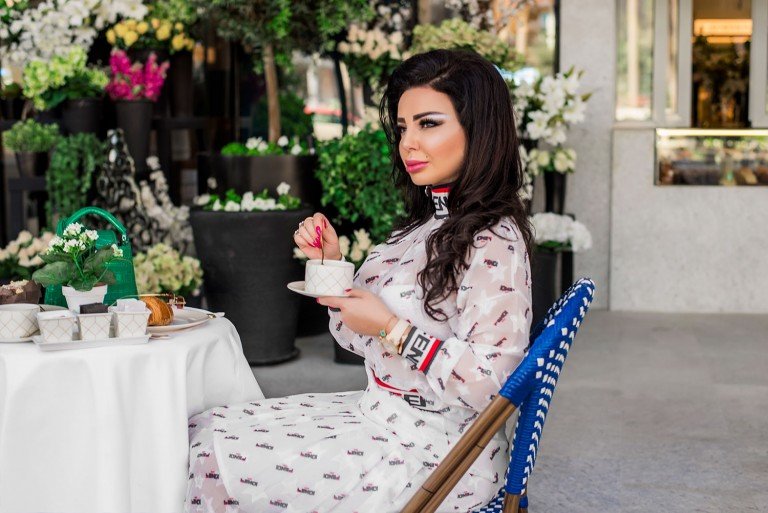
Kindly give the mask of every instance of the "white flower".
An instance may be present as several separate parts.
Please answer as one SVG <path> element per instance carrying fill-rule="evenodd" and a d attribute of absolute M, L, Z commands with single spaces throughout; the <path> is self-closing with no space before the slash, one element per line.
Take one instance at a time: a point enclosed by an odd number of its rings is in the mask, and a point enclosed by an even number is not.
<path fill-rule="evenodd" d="M 345 42 L 340 42 L 338 45 L 338 49 L 341 53 L 345 54 L 349 53 L 350 49 L 350 47 L 349 43 Z"/>
<path fill-rule="evenodd" d="M 64 245 L 63 251 L 71 254 L 76 253 L 85 249 L 85 244 L 81 241 L 76 239 L 72 239 L 66 241 Z"/>
<path fill-rule="evenodd" d="M 70 223 L 65 229 L 63 235 L 66 237 L 74 237 L 78 236 L 84 227 L 81 223 Z"/>
<path fill-rule="evenodd" d="M 569 235 L 572 251 L 579 252 L 587 250 L 592 247 L 592 237 L 587 227 L 582 223 L 578 221 L 572 221 L 569 231 Z"/>
<path fill-rule="evenodd" d="M 544 137 L 545 141 L 550 144 L 555 145 L 559 145 L 565 142 L 566 138 L 566 133 L 564 127 L 558 125 L 550 130 L 548 135 Z"/>
<path fill-rule="evenodd" d="M 54 236 L 49 242 L 48 247 L 51 249 L 57 249 L 61 248 L 64 244 L 65 243 L 64 239 L 58 236 Z"/>
<path fill-rule="evenodd" d="M 294 247 L 293 250 L 293 254 L 295 259 L 303 260 L 307 260 L 308 258 L 298 247 Z"/>
<path fill-rule="evenodd" d="M 119 258 L 123 257 L 123 250 L 119 248 L 116 244 L 112 244 L 111 247 L 113 254 L 114 257 Z"/>
<path fill-rule="evenodd" d="M 227 202 L 224 207 L 224 211 L 233 212 L 241 211 L 240 210 L 240 205 L 237 203 L 233 201 L 227 201 Z"/>
<path fill-rule="evenodd" d="M 16 241 L 9 243 L 7 247 L 6 248 L 7 252 L 12 256 L 18 254 L 18 253 L 20 249 L 20 246 Z"/>
<path fill-rule="evenodd" d="M 33 238 L 32 234 L 28 231 L 26 230 L 22 230 L 19 234 L 16 240 L 19 244 L 24 244 L 32 240 Z"/>
<path fill-rule="evenodd" d="M 372 243 L 368 233 L 363 229 L 354 231 L 354 235 L 359 248 L 363 251 L 365 251 L 371 248 Z"/>
<path fill-rule="evenodd" d="M 287 136 L 283 135 L 278 139 L 277 143 L 280 147 L 284 147 L 288 145 L 289 144 L 289 140 Z"/>
<path fill-rule="evenodd" d="M 561 173 L 565 173 L 573 170 L 573 163 L 570 158 L 568 154 L 565 150 L 560 150 L 555 153 L 553 165 L 555 170 Z"/>
<path fill-rule="evenodd" d="M 96 241 L 98 238 L 98 232 L 95 230 L 85 230 L 84 234 L 86 238 L 92 241 Z"/>
<path fill-rule="evenodd" d="M 277 190 L 278 195 L 287 195 L 289 192 L 291 188 L 289 184 L 285 182 L 281 182 L 278 186 L 276 190 Z"/>
<path fill-rule="evenodd" d="M 586 108 L 586 104 L 580 97 L 576 97 L 573 101 L 569 102 L 565 107 L 563 111 L 563 119 L 569 123 L 580 123 L 584 121 Z"/>
<path fill-rule="evenodd" d="M 356 241 L 352 246 L 352 248 L 349 257 L 353 262 L 357 262 L 363 260 L 365 256 L 362 250 Z"/>
<path fill-rule="evenodd" d="M 220 201 L 220 200 L 217 199 L 211 207 L 213 211 L 218 211 L 222 210 L 222 205 Z"/>
<path fill-rule="evenodd" d="M 21 256 L 20 257 L 18 262 L 20 266 L 27 268 L 31 266 L 32 264 L 30 258 L 26 254 Z"/>
<path fill-rule="evenodd" d="M 207 205 L 210 200 L 210 194 L 204 194 L 199 196 L 195 197 L 193 201 L 195 205 L 200 206 L 202 206 Z"/>
<path fill-rule="evenodd" d="M 348 237 L 343 235 L 339 237 L 339 245 L 340 251 L 345 257 L 349 257 L 350 245 L 350 241 Z"/>
<path fill-rule="evenodd" d="M 156 156 L 151 156 L 147 157 L 146 162 L 149 168 L 153 170 L 158 170 L 160 169 L 160 165 L 159 158 Z"/>
<path fill-rule="evenodd" d="M 44 262 L 39 255 L 35 255 L 30 261 L 30 265 L 35 267 L 40 266 L 44 264 Z"/>
<path fill-rule="evenodd" d="M 303 151 L 301 146 L 297 144 L 291 148 L 290 153 L 293 155 L 298 155 Z"/>
<path fill-rule="evenodd" d="M 248 150 L 253 150 L 257 149 L 262 141 L 261 137 L 255 138 L 257 137 L 249 137 L 246 142 L 245 145 Z"/>
<path fill-rule="evenodd" d="M 9 255 L 7 251 L 1 248 L 0 249 L 0 262 L 4 261 L 5 260 L 9 257 Z"/>
<path fill-rule="evenodd" d="M 537 167 L 541 168 L 549 166 L 550 162 L 550 153 L 546 150 L 538 150 L 537 148 L 535 155 L 535 160 Z"/>
<path fill-rule="evenodd" d="M 208 188 L 212 190 L 217 188 L 217 181 L 215 177 L 209 177 L 207 180 L 207 184 Z"/>

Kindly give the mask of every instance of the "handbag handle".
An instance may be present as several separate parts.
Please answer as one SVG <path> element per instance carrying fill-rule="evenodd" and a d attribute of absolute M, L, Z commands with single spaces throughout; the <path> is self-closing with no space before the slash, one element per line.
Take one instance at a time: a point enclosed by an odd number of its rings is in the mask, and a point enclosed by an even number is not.
<path fill-rule="evenodd" d="M 98 207 L 88 206 L 79 210 L 67 219 L 61 219 L 57 226 L 57 235 L 62 236 L 66 226 L 79 220 L 83 217 L 90 214 L 97 215 L 107 220 L 111 225 L 115 227 L 120 234 L 121 243 L 126 243 L 128 239 L 126 229 L 119 220 L 110 213 Z"/>

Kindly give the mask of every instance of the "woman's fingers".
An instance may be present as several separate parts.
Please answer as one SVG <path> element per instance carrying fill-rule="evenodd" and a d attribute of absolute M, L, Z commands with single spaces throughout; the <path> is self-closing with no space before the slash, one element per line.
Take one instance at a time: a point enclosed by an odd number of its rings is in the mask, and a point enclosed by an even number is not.
<path fill-rule="evenodd" d="M 316 232 L 315 225 L 314 221 L 312 217 L 307 217 L 302 223 L 299 233 L 303 236 L 305 240 L 307 245 L 314 247 L 319 248 L 319 237 Z"/>

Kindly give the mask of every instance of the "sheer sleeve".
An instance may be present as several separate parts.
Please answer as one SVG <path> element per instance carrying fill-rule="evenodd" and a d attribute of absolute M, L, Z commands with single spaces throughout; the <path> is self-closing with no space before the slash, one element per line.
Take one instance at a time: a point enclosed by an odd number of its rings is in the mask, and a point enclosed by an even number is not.
<path fill-rule="evenodd" d="M 476 235 L 474 245 L 470 252 L 469 266 L 460 281 L 456 297 L 456 314 L 447 320 L 453 335 L 445 340 L 440 340 L 414 327 L 406 338 L 402 354 L 411 364 L 412 368 L 425 373 L 429 385 L 445 403 L 469 408 L 479 411 L 489 404 L 504 382 L 521 360 L 527 347 L 532 315 L 531 302 L 530 266 L 525 244 L 513 222 L 504 220 L 491 229 L 485 230 Z"/>

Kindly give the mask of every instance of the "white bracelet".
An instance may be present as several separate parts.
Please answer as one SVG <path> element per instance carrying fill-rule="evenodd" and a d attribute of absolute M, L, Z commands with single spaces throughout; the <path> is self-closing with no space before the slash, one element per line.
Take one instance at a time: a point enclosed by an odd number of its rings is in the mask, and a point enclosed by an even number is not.
<path fill-rule="evenodd" d="M 404 319 L 399 318 L 397 323 L 387 336 L 386 340 L 395 347 L 397 347 L 398 342 L 409 325 L 408 321 Z"/>

